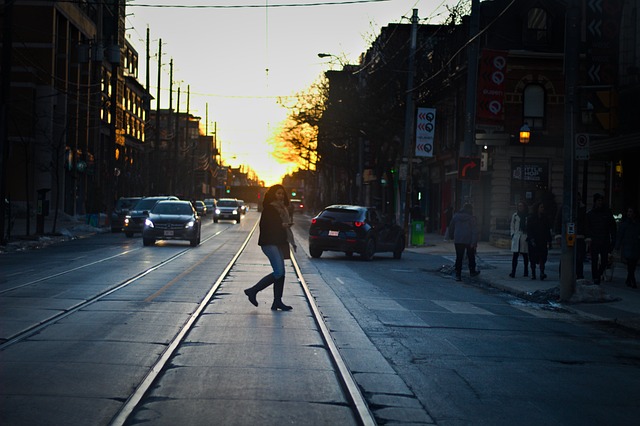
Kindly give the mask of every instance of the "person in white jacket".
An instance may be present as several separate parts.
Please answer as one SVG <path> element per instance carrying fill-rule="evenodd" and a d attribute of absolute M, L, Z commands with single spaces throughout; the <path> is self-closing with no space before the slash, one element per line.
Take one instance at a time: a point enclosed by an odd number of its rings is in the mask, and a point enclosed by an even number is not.
<path fill-rule="evenodd" d="M 509 275 L 512 279 L 515 277 L 519 256 L 521 253 L 524 263 L 524 277 L 528 277 L 528 269 L 529 261 L 526 226 L 526 221 L 528 214 L 528 206 L 522 201 L 520 201 L 517 206 L 517 210 L 512 216 L 510 224 L 511 245 L 512 257 L 512 269 Z"/>

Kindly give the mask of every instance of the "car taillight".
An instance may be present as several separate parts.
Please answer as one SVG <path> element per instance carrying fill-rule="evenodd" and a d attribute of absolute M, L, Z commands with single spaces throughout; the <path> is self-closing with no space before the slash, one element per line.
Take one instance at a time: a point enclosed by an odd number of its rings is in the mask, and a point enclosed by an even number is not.
<path fill-rule="evenodd" d="M 311 221 L 312 224 L 316 224 L 317 221 L 314 217 Z"/>
<path fill-rule="evenodd" d="M 364 224 L 364 222 L 359 221 L 355 221 L 354 223 L 355 227 L 359 227 L 358 228 L 363 226 Z"/>

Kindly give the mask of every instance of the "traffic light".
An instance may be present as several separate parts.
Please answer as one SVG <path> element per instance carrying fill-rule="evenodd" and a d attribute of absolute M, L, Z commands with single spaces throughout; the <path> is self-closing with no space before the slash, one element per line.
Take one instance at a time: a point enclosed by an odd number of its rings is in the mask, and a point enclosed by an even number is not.
<path fill-rule="evenodd" d="M 292 190 L 291 191 L 291 196 L 294 197 L 295 197 L 297 193 L 295 189 L 294 189 Z"/>
<path fill-rule="evenodd" d="M 225 190 L 227 194 L 229 194 L 231 189 L 230 186 L 226 186 L 226 189 Z"/>

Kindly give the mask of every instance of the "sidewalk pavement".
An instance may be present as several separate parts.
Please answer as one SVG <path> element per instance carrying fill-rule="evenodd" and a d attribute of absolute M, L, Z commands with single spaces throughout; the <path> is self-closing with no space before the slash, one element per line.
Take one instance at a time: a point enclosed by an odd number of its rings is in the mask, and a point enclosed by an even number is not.
<path fill-rule="evenodd" d="M 557 246 L 550 250 L 546 269 L 547 279 L 543 281 L 523 276 L 522 258 L 520 256 L 515 278 L 510 278 L 512 252 L 508 249 L 495 247 L 488 242 L 479 242 L 477 250 L 477 264 L 481 274 L 475 279 L 493 287 L 531 301 L 546 302 L 584 316 L 594 321 L 614 323 L 631 330 L 640 331 L 640 290 L 625 286 L 626 265 L 616 262 L 613 271 L 613 276 L 610 282 L 603 282 L 599 285 L 595 285 L 588 279 L 578 281 L 574 295 L 569 302 L 563 303 L 559 302 L 559 268 L 561 249 Z M 410 252 L 443 256 L 451 261 L 451 267 L 455 259 L 455 249 L 452 241 L 445 241 L 440 234 L 426 234 L 423 246 L 411 246 L 406 249 Z M 471 279 L 468 273 L 468 266 L 465 261 L 463 268 L 463 281 Z M 591 264 L 585 261 L 584 270 L 586 278 L 591 276 Z"/>

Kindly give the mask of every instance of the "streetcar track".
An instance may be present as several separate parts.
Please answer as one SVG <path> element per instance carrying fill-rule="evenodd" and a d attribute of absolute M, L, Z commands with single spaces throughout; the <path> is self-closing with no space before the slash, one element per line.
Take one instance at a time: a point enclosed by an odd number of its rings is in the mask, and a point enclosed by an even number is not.
<path fill-rule="evenodd" d="M 127 286 L 188 253 L 191 247 L 189 247 L 152 266 L 137 274 L 99 293 L 88 299 L 71 306 L 60 312 L 27 328 L 8 338 L 0 344 L 0 351 L 37 333 L 64 318 L 98 301 Z M 1 294 L 50 279 L 105 261 L 139 249 L 129 250 L 129 251 L 65 271 L 24 284 L 4 291 L 0 293 Z M 201 242 L 205 242 L 215 237 L 228 229 L 226 228 L 215 233 Z"/>
<path fill-rule="evenodd" d="M 110 422 L 110 426 L 122 426 L 138 407 L 165 369 L 205 309 L 244 251 L 259 223 L 257 221 L 234 256 L 229 262 L 188 320 L 168 345 L 156 362 L 149 370 L 138 386 Z M 332 338 L 319 309 L 308 287 L 293 253 L 291 253 L 291 262 L 308 304 L 328 354 L 337 370 L 336 376 L 341 384 L 360 424 L 366 426 L 376 425 L 375 417 L 370 410 L 365 399 Z"/>
<path fill-rule="evenodd" d="M 6 289 L 0 291 L 0 296 L 7 293 L 29 286 L 53 279 L 67 274 L 114 259 L 142 249 L 145 247 L 139 247 L 133 249 L 127 250 L 118 254 L 101 259 L 54 274 L 31 281 Z M 201 241 L 201 244 L 206 242 L 230 228 L 225 228 L 215 233 Z M 181 253 L 183 253 L 191 249 L 191 247 L 186 247 Z M 23 271 L 12 275 L 19 275 L 27 271 Z"/>

